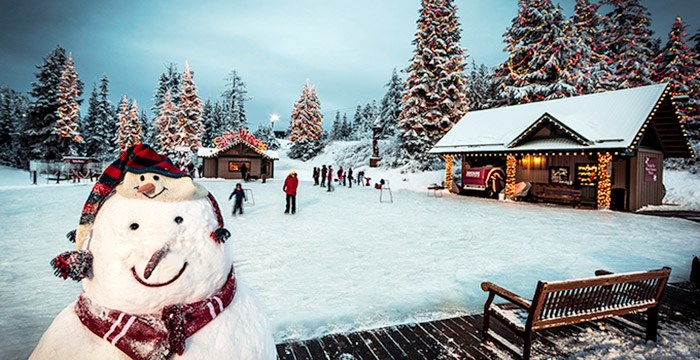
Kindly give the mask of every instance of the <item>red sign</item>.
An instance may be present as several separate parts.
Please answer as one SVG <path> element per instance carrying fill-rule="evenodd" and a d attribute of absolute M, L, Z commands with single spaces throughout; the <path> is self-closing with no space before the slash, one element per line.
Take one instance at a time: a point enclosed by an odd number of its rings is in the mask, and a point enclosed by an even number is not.
<path fill-rule="evenodd" d="M 658 174 L 657 157 L 647 157 L 644 161 L 644 178 L 646 182 L 656 182 L 658 179 Z"/>

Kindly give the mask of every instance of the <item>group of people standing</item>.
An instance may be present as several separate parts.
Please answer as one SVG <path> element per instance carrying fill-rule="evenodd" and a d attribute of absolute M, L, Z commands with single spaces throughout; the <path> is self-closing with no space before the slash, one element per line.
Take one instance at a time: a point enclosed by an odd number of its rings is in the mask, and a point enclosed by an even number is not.
<path fill-rule="evenodd" d="M 322 188 L 327 188 L 328 193 L 333 190 L 333 184 L 334 178 L 338 183 L 338 185 L 347 186 L 352 189 L 353 184 L 361 185 L 365 186 L 365 175 L 364 171 L 358 172 L 356 179 L 354 176 L 353 170 L 350 166 L 346 171 L 341 165 L 338 170 L 334 172 L 332 165 L 324 165 L 320 168 L 316 167 L 313 168 L 312 176 L 314 180 L 314 186 L 319 186 Z"/>

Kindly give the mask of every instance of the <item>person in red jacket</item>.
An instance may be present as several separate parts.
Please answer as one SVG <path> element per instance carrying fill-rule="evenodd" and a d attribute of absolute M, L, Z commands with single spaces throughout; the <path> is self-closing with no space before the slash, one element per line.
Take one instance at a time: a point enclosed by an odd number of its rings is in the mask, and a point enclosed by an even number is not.
<path fill-rule="evenodd" d="M 288 214 L 290 211 L 290 201 L 291 203 L 291 214 L 295 214 L 296 210 L 296 196 L 298 184 L 298 180 L 296 172 L 292 168 L 284 183 L 283 190 L 286 195 L 286 201 L 285 214 Z"/>

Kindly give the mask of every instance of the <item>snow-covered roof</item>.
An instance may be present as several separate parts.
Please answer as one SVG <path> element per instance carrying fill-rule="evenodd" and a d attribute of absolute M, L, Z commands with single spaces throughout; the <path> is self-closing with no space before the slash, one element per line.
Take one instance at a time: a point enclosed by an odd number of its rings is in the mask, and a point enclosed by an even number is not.
<path fill-rule="evenodd" d="M 466 115 L 431 149 L 430 153 L 475 153 L 550 150 L 583 150 L 622 149 L 632 146 L 637 137 L 667 89 L 667 84 L 658 84 L 628 89 L 519 105 L 471 112 Z M 570 138 L 532 139 L 528 141 L 523 141 L 544 121 L 548 121 L 562 130 Z"/>
<path fill-rule="evenodd" d="M 207 158 L 213 158 L 237 145 L 242 145 L 246 146 L 251 149 L 265 158 L 272 160 L 279 160 L 279 156 L 276 151 L 266 150 L 261 150 L 255 146 L 245 141 L 237 140 L 232 142 L 221 148 L 205 148 L 207 147 L 198 148 L 198 157 Z"/>

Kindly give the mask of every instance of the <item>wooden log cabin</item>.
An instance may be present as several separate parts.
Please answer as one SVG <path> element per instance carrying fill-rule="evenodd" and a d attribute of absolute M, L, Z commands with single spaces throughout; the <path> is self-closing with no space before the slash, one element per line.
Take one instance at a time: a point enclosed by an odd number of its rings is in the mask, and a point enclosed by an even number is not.
<path fill-rule="evenodd" d="M 202 167 L 202 177 L 209 178 L 242 179 L 242 166 L 245 166 L 250 178 L 254 179 L 263 178 L 263 174 L 266 179 L 274 178 L 274 161 L 279 159 L 277 152 L 269 150 L 261 150 L 245 141 L 236 140 L 232 142 L 224 147 L 219 149 L 213 148 L 202 148 L 198 149 L 198 156 L 201 160 Z"/>
<path fill-rule="evenodd" d="M 661 205 L 665 192 L 663 181 L 663 160 L 670 157 L 689 158 L 694 156 L 666 83 L 635 88 L 471 112 L 459 121 L 429 152 L 440 155 L 450 163 L 456 158 L 462 161 L 462 172 L 471 167 L 492 165 L 503 167 L 506 173 L 505 195 L 508 199 L 514 194 L 516 183 L 527 182 L 532 184 L 531 194 L 539 191 L 556 195 L 576 192 L 580 198 L 580 204 L 626 211 L 634 211 L 647 205 Z"/>

